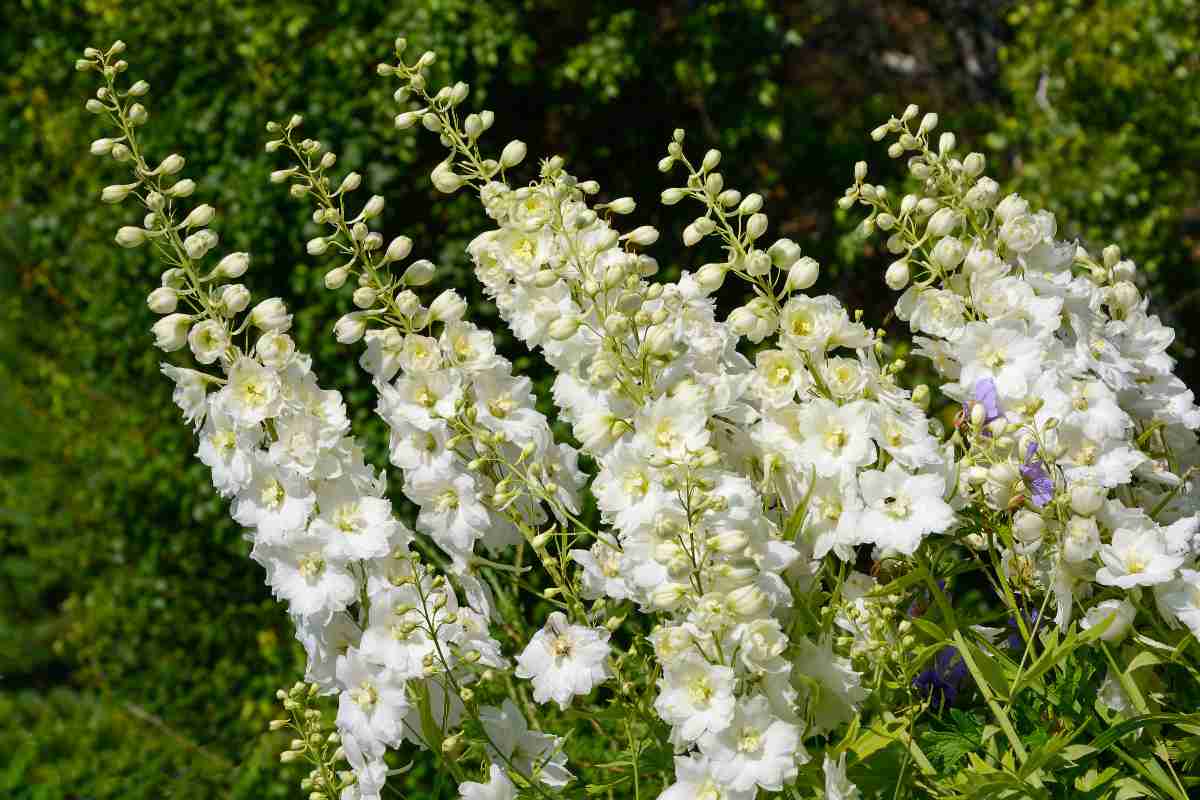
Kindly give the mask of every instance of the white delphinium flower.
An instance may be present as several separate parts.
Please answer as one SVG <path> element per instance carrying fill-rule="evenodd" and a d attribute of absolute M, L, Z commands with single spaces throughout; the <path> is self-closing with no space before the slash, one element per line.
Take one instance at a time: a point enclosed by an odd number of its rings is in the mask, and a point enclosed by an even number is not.
<path fill-rule="evenodd" d="M 771 713 L 767 699 L 760 695 L 739 702 L 730 725 L 719 733 L 704 735 L 699 742 L 700 748 L 710 759 L 714 776 L 724 785 L 735 791 L 751 790 L 755 786 L 771 791 L 778 791 L 797 775 L 797 764 L 807 761 L 808 757 L 801 743 L 800 728 L 778 718 Z"/>
<path fill-rule="evenodd" d="M 391 551 L 391 537 L 399 531 L 399 524 L 392 518 L 391 503 L 383 498 L 366 496 L 348 479 L 322 482 L 317 491 L 318 514 L 313 520 L 309 529 L 310 534 L 324 538 L 326 545 L 325 550 L 331 557 L 344 560 L 363 560 L 385 556 Z"/>
<path fill-rule="evenodd" d="M 954 344 L 956 359 L 962 366 L 958 382 L 963 387 L 974 387 L 981 379 L 992 379 L 1003 402 L 1024 397 L 1038 376 L 1044 371 L 1047 361 L 1043 343 L 1027 335 L 1024 323 L 1001 321 L 996 323 L 972 322 L 965 326 L 961 335 Z"/>
<path fill-rule="evenodd" d="M 836 761 L 826 755 L 823 763 L 824 781 L 824 800 L 860 800 L 861 794 L 858 788 L 846 777 L 846 753 L 843 752 Z"/>
<path fill-rule="evenodd" d="M 866 466 L 876 459 L 876 447 L 871 435 L 874 424 L 874 404 L 859 400 L 841 406 L 822 398 L 816 398 L 799 409 L 794 420 L 795 429 L 792 435 L 796 444 L 791 456 L 798 469 L 808 464 L 822 477 L 832 476 L 846 469 Z"/>
<path fill-rule="evenodd" d="M 1140 529 L 1119 528 L 1113 532 L 1111 543 L 1100 548 L 1099 555 L 1104 566 L 1096 572 L 1096 581 L 1100 584 L 1125 588 L 1137 586 L 1151 586 L 1168 582 L 1174 578 L 1178 568 L 1184 563 L 1184 557 L 1170 552 L 1160 530 L 1154 527 Z"/>
<path fill-rule="evenodd" d="M 530 729 L 524 717 L 510 698 L 505 698 L 501 707 L 483 706 L 479 712 L 479 717 L 488 739 L 487 750 L 490 758 L 496 760 L 505 759 L 527 778 L 534 779 L 553 788 L 563 788 L 574 776 L 566 768 L 566 755 L 563 749 L 563 738 Z"/>
<path fill-rule="evenodd" d="M 798 683 L 799 703 L 809 702 L 810 707 L 808 712 L 812 719 L 812 727 L 806 732 L 813 735 L 830 731 L 852 719 L 858 707 L 868 695 L 868 690 L 861 686 L 861 674 L 853 670 L 851 661 L 833 653 L 832 640 L 827 638 L 817 643 L 802 638 L 798 643 L 798 654 L 793 663 L 794 674 L 802 675 L 816 683 L 821 688 L 815 693 L 810 689 L 807 681 Z"/>
<path fill-rule="evenodd" d="M 344 562 L 331 559 L 325 554 L 325 539 L 306 532 L 290 536 L 284 543 L 255 545 L 252 555 L 267 569 L 268 581 L 276 597 L 287 601 L 292 612 L 303 616 L 322 615 L 327 618 L 335 612 L 343 610 L 357 597 L 358 581 Z"/>
<path fill-rule="evenodd" d="M 1114 599 L 1100 602 L 1087 611 L 1081 623 L 1081 627 L 1086 630 L 1101 624 L 1108 623 L 1100 638 L 1105 641 L 1118 641 L 1123 638 L 1130 629 L 1137 612 L 1137 608 L 1127 601 Z"/>
<path fill-rule="evenodd" d="M 362 635 L 360 649 L 371 660 L 386 665 L 402 678 L 415 679 L 423 676 L 425 660 L 436 655 L 436 644 L 430 635 L 428 625 L 422 611 L 421 597 L 412 585 L 390 586 L 372 593 L 368 623 Z M 439 607 L 429 603 L 425 606 L 436 608 L 431 617 L 436 626 L 444 625 L 449 615 L 457 611 L 457 598 L 453 592 L 448 590 L 444 592 L 444 603 Z M 421 576 L 428 592 L 431 588 L 431 579 L 427 576 Z"/>
<path fill-rule="evenodd" d="M 296 637 L 306 652 L 305 680 L 319 685 L 324 693 L 328 694 L 339 690 L 336 680 L 336 665 L 338 657 L 350 648 L 358 645 L 362 632 L 352 617 L 344 612 L 337 612 L 327 619 L 291 615 L 296 631 Z"/>
<path fill-rule="evenodd" d="M 348 731 L 360 741 L 376 741 L 392 746 L 398 746 L 402 740 L 403 720 L 409 709 L 405 681 L 387 666 L 369 662 L 360 651 L 352 649 L 337 659 L 336 678 L 343 688 L 340 695 L 337 722 L 339 729 Z"/>
<path fill-rule="evenodd" d="M 606 663 L 610 649 L 608 642 L 610 634 L 607 630 L 570 624 L 563 612 L 551 612 L 544 626 L 533 635 L 521 654 L 517 656 L 516 677 L 532 679 L 535 702 L 543 703 L 553 700 L 561 709 L 565 709 L 574 696 L 586 694 L 609 677 L 610 672 Z"/>
<path fill-rule="evenodd" d="M 368 330 L 365 335 L 366 349 L 359 362 L 363 369 L 376 378 L 382 381 L 390 381 L 401 367 L 401 356 L 405 343 L 403 335 L 394 326 L 383 329 Z"/>
<path fill-rule="evenodd" d="M 412 473 L 405 487 L 405 494 L 422 508 L 416 522 L 418 529 L 428 534 L 440 545 L 468 552 L 475 542 L 488 532 L 490 518 L 486 508 L 479 500 L 478 481 L 467 473 L 421 471 Z"/>
<path fill-rule="evenodd" d="M 883 470 L 867 470 L 858 475 L 864 506 L 859 522 L 860 530 L 859 541 L 874 543 L 886 551 L 893 551 L 908 555 L 912 554 L 926 535 L 945 531 L 955 520 L 954 512 L 943 499 L 945 487 L 943 477 L 935 474 L 909 474 L 894 460 Z"/>
<path fill-rule="evenodd" d="M 707 756 L 692 755 L 690 756 L 676 756 L 674 760 L 675 774 L 675 782 L 661 792 L 656 800 L 753 800 L 757 793 L 757 789 L 753 787 L 743 790 L 737 790 L 722 784 L 713 773 L 713 764 Z"/>
<path fill-rule="evenodd" d="M 1183 567 L 1175 579 L 1169 582 L 1155 586 L 1155 595 L 1157 606 L 1165 619 L 1172 624 L 1183 623 L 1195 637 L 1200 638 L 1200 571 Z"/>
<path fill-rule="evenodd" d="M 461 800 L 515 800 L 517 796 L 517 789 L 504 770 L 494 763 L 489 766 L 489 778 L 487 783 L 472 782 L 468 781 L 459 784 L 458 789 Z"/>
<path fill-rule="evenodd" d="M 946 339 L 956 339 L 962 332 L 966 323 L 964 299 L 959 295 L 948 290 L 930 289 L 923 289 L 914 286 L 909 288 L 901 297 L 896 305 L 897 318 L 909 322 L 913 330 Z"/>
<path fill-rule="evenodd" d="M 282 401 L 279 375 L 251 358 L 243 357 L 234 362 L 229 371 L 228 383 L 216 395 L 223 409 L 239 424 L 245 426 L 256 425 L 278 414 Z"/>
<path fill-rule="evenodd" d="M 663 676 L 658 681 L 660 693 L 655 702 L 655 709 L 663 720 L 674 726 L 673 740 L 680 743 L 696 741 L 706 733 L 718 733 L 728 727 L 732 721 L 735 704 L 734 687 L 735 678 L 733 670 L 725 666 L 712 664 L 693 655 L 665 667 Z"/>
<path fill-rule="evenodd" d="M 204 373 L 163 363 L 160 368 L 162 372 L 175 383 L 172 399 L 184 414 L 184 421 L 198 428 L 203 424 L 208 410 L 207 393 L 209 384 L 215 381 Z"/>
<path fill-rule="evenodd" d="M 570 551 L 570 556 L 582 569 L 582 595 L 587 599 L 606 597 L 617 599 L 631 599 L 632 591 L 622 572 L 622 553 L 617 544 L 610 536 L 603 535 L 586 550 L 576 549 Z"/>
<path fill-rule="evenodd" d="M 263 436 L 263 431 L 258 425 L 246 426 L 225 411 L 224 404 L 217 401 L 219 394 L 209 395 L 209 410 L 199 436 L 199 446 L 196 454 L 204 464 L 211 469 L 214 486 L 223 497 L 229 497 L 243 490 L 252 481 L 257 447 Z"/>
<path fill-rule="evenodd" d="M 237 495 L 233 502 L 231 514 L 236 521 L 246 527 L 255 529 L 258 540 L 278 543 L 290 534 L 304 529 L 316 502 L 316 496 L 309 482 L 293 471 L 273 465 L 261 452 L 256 452 L 252 479 Z"/>

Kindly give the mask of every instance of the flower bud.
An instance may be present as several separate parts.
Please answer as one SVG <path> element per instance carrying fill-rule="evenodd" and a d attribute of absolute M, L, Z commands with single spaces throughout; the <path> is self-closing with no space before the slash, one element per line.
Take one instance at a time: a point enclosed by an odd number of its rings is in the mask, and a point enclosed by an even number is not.
<path fill-rule="evenodd" d="M 527 150 L 525 143 L 519 140 L 512 140 L 504 147 L 499 160 L 502 167 L 506 168 L 510 168 L 519 164 L 524 160 Z"/>
<path fill-rule="evenodd" d="M 697 281 L 702 288 L 709 292 L 714 291 L 720 287 L 724 280 L 729 265 L 722 263 L 710 263 L 704 265 L 697 271 L 696 276 Z"/>
<path fill-rule="evenodd" d="M 147 304 L 150 310 L 157 314 L 170 314 L 176 310 L 178 299 L 178 294 L 175 289 L 167 286 L 162 286 L 152 291 L 147 298 Z"/>
<path fill-rule="evenodd" d="M 908 285 L 910 278 L 910 269 L 907 260 L 901 259 L 891 263 L 885 273 L 885 282 L 888 287 L 896 291 L 902 290 Z"/>
<path fill-rule="evenodd" d="M 801 255 L 801 248 L 792 240 L 785 238 L 780 238 L 768 248 L 767 252 L 775 266 L 785 270 L 794 265 Z"/>
<path fill-rule="evenodd" d="M 208 229 L 203 229 L 186 237 L 183 242 L 183 247 L 188 256 L 194 260 L 201 260 L 218 242 L 218 237 L 216 233 Z"/>
<path fill-rule="evenodd" d="M 110 204 L 121 203 L 138 185 L 136 182 L 129 184 L 120 184 L 107 186 L 102 191 L 101 196 L 102 202 Z"/>
<path fill-rule="evenodd" d="M 795 291 L 803 291 L 814 285 L 819 273 L 819 266 L 815 259 L 806 256 L 797 261 L 789 270 L 787 282 L 787 289 Z"/>
<path fill-rule="evenodd" d="M 231 284 L 223 287 L 221 291 L 220 299 L 220 303 L 229 314 L 236 314 L 241 312 L 248 306 L 251 296 L 249 291 L 243 284 Z"/>
<path fill-rule="evenodd" d="M 180 313 L 174 313 L 162 318 L 152 326 L 152 332 L 155 337 L 155 346 L 167 352 L 175 351 L 185 346 L 192 318 L 188 315 Z"/>
<path fill-rule="evenodd" d="M 291 359 L 295 352 L 295 344 L 291 337 L 285 334 L 272 331 L 268 331 L 262 334 L 257 341 L 255 347 L 256 352 L 261 360 L 266 366 L 276 369 L 282 369 Z"/>
<path fill-rule="evenodd" d="M 755 213 L 749 219 L 746 224 L 746 234 L 750 239 L 755 240 L 762 236 L 766 232 L 768 225 L 768 218 L 765 214 L 759 213 Z"/>
<path fill-rule="evenodd" d="M 408 256 L 411 252 L 413 243 L 409 237 L 403 236 L 397 236 L 388 245 L 385 255 L 385 262 L 389 262 L 402 260 Z"/>
<path fill-rule="evenodd" d="M 949 271 L 958 266 L 963 260 L 966 254 L 965 246 L 958 238 L 947 236 L 938 241 L 930 253 L 931 260 L 942 269 Z"/>
<path fill-rule="evenodd" d="M 188 178 L 178 180 L 172 187 L 165 190 L 165 193 L 175 198 L 184 198 L 189 196 L 194 192 L 196 184 L 192 179 Z"/>
<path fill-rule="evenodd" d="M 382 211 L 386 202 L 383 197 L 379 195 L 373 195 L 364 206 L 359 216 L 359 220 L 368 220 L 378 216 Z"/>
<path fill-rule="evenodd" d="M 235 279 L 241 276 L 247 271 L 249 262 L 249 257 L 248 253 L 242 252 L 235 252 L 227 255 L 220 260 L 216 266 L 215 271 L 218 276 L 222 277 Z"/>
<path fill-rule="evenodd" d="M 868 170 L 868 166 L 866 162 L 861 160 L 855 163 L 853 173 L 855 183 L 861 183 L 866 177 Z"/>
<path fill-rule="evenodd" d="M 280 298 L 269 298 L 258 303 L 251 312 L 249 319 L 250 323 L 263 330 L 285 331 L 291 326 L 292 317 L 287 312 L 286 306 Z"/>
<path fill-rule="evenodd" d="M 681 201 L 686 195 L 686 190 L 679 188 L 670 188 L 662 191 L 661 196 L 661 202 L 665 205 L 674 205 Z"/>
<path fill-rule="evenodd" d="M 726 599 L 728 606 L 737 614 L 744 617 L 756 616 L 763 612 L 768 606 L 768 599 L 765 593 L 755 584 L 750 584 L 734 589 L 727 594 Z"/>
<path fill-rule="evenodd" d="M 1069 488 L 1069 498 L 1072 511 L 1081 516 L 1091 516 L 1098 512 L 1102 506 L 1105 498 L 1105 491 L 1094 484 L 1082 482 L 1073 482 Z"/>
<path fill-rule="evenodd" d="M 721 160 L 721 152 L 715 149 L 709 149 L 706 153 L 702 161 L 701 169 L 706 172 L 715 169 L 719 164 Z"/>
<path fill-rule="evenodd" d="M 1031 544 L 1041 541 L 1046 522 L 1041 515 L 1027 509 L 1020 509 L 1014 516 L 1012 524 L 1012 531 L 1015 538 L 1024 544 Z"/>
<path fill-rule="evenodd" d="M 621 197 L 607 204 L 608 209 L 614 213 L 622 215 L 628 214 L 635 210 L 637 204 L 632 197 Z"/>
<path fill-rule="evenodd" d="M 115 237 L 116 243 L 122 247 L 127 248 L 133 248 L 141 245 L 147 240 L 146 231 L 140 228 L 132 226 L 123 226 L 118 231 Z"/>
<path fill-rule="evenodd" d="M 937 210 L 930 218 L 927 224 L 927 232 L 934 237 L 941 237 L 946 236 L 953 232 L 962 222 L 961 216 L 951 208 L 943 207 Z"/>
<path fill-rule="evenodd" d="M 654 355 L 663 356 L 670 354 L 674 346 L 674 338 L 671 332 L 667 327 L 660 325 L 654 325 L 647 330 L 643 343 L 646 352 Z"/>
<path fill-rule="evenodd" d="M 188 228 L 199 227 L 203 227 L 209 224 L 215 215 L 215 209 L 210 205 L 206 204 L 202 204 L 191 211 L 183 222 L 184 226 Z"/>
<path fill-rule="evenodd" d="M 751 193 L 744 198 L 740 203 L 736 212 L 740 215 L 756 214 L 760 211 L 763 205 L 763 199 L 761 195 L 757 193 Z"/>
<path fill-rule="evenodd" d="M 464 299 L 451 289 L 447 289 L 438 295 L 431 304 L 429 310 L 432 318 L 442 322 L 450 322 L 459 320 L 464 316 L 467 309 L 467 305 Z"/>
<path fill-rule="evenodd" d="M 435 187 L 440 191 L 447 194 L 452 193 L 458 189 L 463 185 L 464 181 L 462 177 L 453 172 L 452 168 L 448 162 L 442 162 L 431 172 L 431 179 Z"/>
<path fill-rule="evenodd" d="M 621 237 L 633 244 L 641 246 L 648 246 L 654 244 L 657 240 L 659 236 L 659 232 L 653 226 L 645 225 L 637 228 Z"/>
<path fill-rule="evenodd" d="M 171 175 L 177 173 L 183 168 L 185 161 L 183 157 L 177 154 L 171 154 L 162 161 L 154 172 L 154 174 L 165 175 Z"/>
<path fill-rule="evenodd" d="M 360 340 L 366 332 L 367 324 L 361 312 L 352 312 L 343 316 L 335 323 L 334 332 L 338 342 L 344 344 L 352 344 Z"/>
<path fill-rule="evenodd" d="M 367 286 L 361 286 L 355 290 L 352 296 L 352 300 L 357 307 L 361 309 L 367 309 L 373 306 L 378 299 L 378 293 L 374 288 Z"/>
<path fill-rule="evenodd" d="M 116 141 L 110 138 L 100 138 L 92 142 L 90 146 L 90 152 L 94 155 L 105 155 L 110 153 Z"/>
<path fill-rule="evenodd" d="M 422 286 L 428 284 L 434 276 L 436 268 L 431 262 L 425 259 L 412 262 L 402 275 L 402 281 L 409 286 Z"/>
<path fill-rule="evenodd" d="M 549 337 L 555 340 L 560 341 L 570 338 L 577 330 L 580 324 L 580 320 L 577 317 L 573 316 L 562 316 L 556 319 L 548 326 L 547 333 Z"/>
<path fill-rule="evenodd" d="M 963 160 L 963 172 L 970 178 L 974 178 L 981 174 L 985 167 L 985 158 L 982 153 L 972 152 L 967 155 Z"/>

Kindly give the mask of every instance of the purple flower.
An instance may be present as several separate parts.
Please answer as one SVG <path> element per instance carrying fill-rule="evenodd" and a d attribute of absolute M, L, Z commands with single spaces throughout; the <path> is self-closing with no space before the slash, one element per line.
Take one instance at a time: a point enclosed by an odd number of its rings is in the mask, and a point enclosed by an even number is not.
<path fill-rule="evenodd" d="M 963 402 L 962 411 L 965 419 L 970 419 L 971 412 L 974 405 L 980 405 L 984 411 L 984 426 L 1003 416 L 1003 412 L 1000 406 L 997 389 L 992 378 L 981 378 L 976 382 L 972 398 Z M 991 435 L 986 430 L 984 434 Z"/>
<path fill-rule="evenodd" d="M 940 710 L 946 707 L 954 705 L 957 699 L 968 674 L 965 663 L 953 646 L 946 646 L 935 657 L 933 666 L 916 676 L 912 685 L 918 692 L 931 700 L 932 704 Z"/>
<path fill-rule="evenodd" d="M 1038 447 L 1037 442 L 1031 442 L 1027 451 L 1025 462 L 1020 468 L 1020 472 L 1030 492 L 1031 500 L 1036 507 L 1040 508 L 1047 504 L 1054 496 L 1054 483 L 1047 471 L 1043 459 L 1034 460 Z"/>

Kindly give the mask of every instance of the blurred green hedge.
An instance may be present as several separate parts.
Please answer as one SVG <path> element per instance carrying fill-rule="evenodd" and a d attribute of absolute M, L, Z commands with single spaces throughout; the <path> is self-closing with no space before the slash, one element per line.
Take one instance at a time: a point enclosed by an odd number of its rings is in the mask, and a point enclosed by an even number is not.
<path fill-rule="evenodd" d="M 81 49 L 125 39 L 132 73 L 151 82 L 149 152 L 182 152 L 203 200 L 217 206 L 224 244 L 254 254 L 247 282 L 258 296 L 281 295 L 297 310 L 295 334 L 325 382 L 342 389 L 377 464 L 383 464 L 383 430 L 372 418 L 373 394 L 350 349 L 337 346 L 328 331 L 347 298 L 327 292 L 303 251 L 308 215 L 265 179 L 274 163 L 262 150 L 264 121 L 302 111 L 308 133 L 327 142 L 389 202 L 385 234 L 407 233 L 444 268 L 441 279 L 477 300 L 471 314 L 486 324 L 496 319 L 472 284 L 462 247 L 485 223 L 470 199 L 435 197 L 427 179 L 437 142 L 393 131 L 390 87 L 373 73 L 397 33 L 439 53 L 436 77 L 467 80 L 475 102 L 497 110 L 494 142 L 520 136 L 535 155 L 563 153 L 574 173 L 599 180 L 606 198 L 630 194 L 642 201 L 634 219 L 667 232 L 656 253 L 670 272 L 708 260 L 676 243 L 688 211 L 659 207 L 656 196 L 670 183 L 653 168 L 674 127 L 685 127 L 692 148 L 721 147 L 727 185 L 765 192 L 773 226 L 827 265 L 819 287 L 883 320 L 889 299 L 878 278 L 885 255 L 867 250 L 833 207 L 856 159 L 883 157 L 865 132 L 910 101 L 938 110 L 964 144 L 987 151 L 993 172 L 1059 213 L 1063 228 L 1099 246 L 1115 240 L 1140 263 L 1176 325 L 1195 309 L 1200 111 L 1197 4 L 1186 0 L 1002 3 L 833 0 L 624 3 L 599 1 L 342 0 L 327 3 L 152 0 L 16 0 L 0 34 L 0 159 L 0 593 L 0 753 L 0 796 L 22 798 L 280 797 L 297 794 L 273 759 L 284 743 L 264 733 L 276 688 L 295 680 L 303 663 L 285 619 L 196 458 L 150 344 L 144 296 L 158 278 L 147 252 L 117 251 L 110 237 L 131 211 L 101 206 L 97 195 L 119 172 L 86 154 L 97 124 L 81 107 L 92 85 L 71 69 Z M 408 797 L 434 797 L 433 776 L 417 769 L 400 787 Z M 1184 325 L 1177 353 L 1187 360 L 1200 331 Z M 520 369 L 545 377 L 535 360 L 507 344 Z"/>

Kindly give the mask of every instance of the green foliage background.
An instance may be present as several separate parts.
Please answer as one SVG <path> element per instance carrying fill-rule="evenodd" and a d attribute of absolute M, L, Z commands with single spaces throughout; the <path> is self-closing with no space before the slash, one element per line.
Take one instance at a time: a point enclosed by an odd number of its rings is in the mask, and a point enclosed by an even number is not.
<path fill-rule="evenodd" d="M 825 265 L 821 285 L 881 321 L 890 302 L 879 277 L 884 256 L 867 248 L 833 207 L 856 159 L 881 156 L 865 132 L 911 101 L 938 111 L 964 144 L 987 152 L 991 172 L 1058 213 L 1061 228 L 1095 246 L 1115 241 L 1145 268 L 1144 280 L 1179 333 L 1176 354 L 1194 385 L 1200 328 L 1187 323 L 1200 304 L 1200 7 L 1192 0 L 1044 0 L 1012 3 L 863 0 L 671 2 L 411 0 L 207 0 L 8 0 L 0 40 L 0 635 L 0 796 L 18 798 L 293 797 L 295 785 L 274 760 L 284 742 L 265 732 L 275 689 L 296 679 L 303 663 L 282 608 L 272 601 L 223 502 L 217 499 L 159 373 L 143 297 L 158 279 L 147 253 L 117 250 L 111 235 L 129 211 L 101 206 L 97 194 L 117 173 L 86 153 L 98 129 L 81 104 L 93 87 L 71 69 L 82 48 L 125 38 L 133 74 L 151 82 L 149 152 L 186 154 L 201 197 L 220 209 L 218 228 L 226 245 L 255 255 L 248 282 L 256 295 L 279 294 L 297 311 L 295 338 L 315 358 L 320 376 L 345 392 L 359 432 L 381 465 L 384 441 L 366 379 L 328 332 L 343 300 L 325 291 L 303 251 L 305 212 L 265 179 L 273 163 L 262 151 L 264 121 L 303 111 L 308 133 L 330 143 L 389 203 L 386 234 L 407 233 L 444 268 L 443 279 L 477 300 L 462 247 L 484 223 L 470 198 L 435 199 L 427 179 L 437 142 L 394 132 L 388 85 L 373 74 L 397 33 L 440 54 L 436 75 L 469 81 L 475 102 L 498 112 L 494 141 L 520 136 L 534 155 L 563 153 L 574 173 L 599 180 L 607 197 L 632 194 L 642 202 L 634 219 L 677 233 L 687 213 L 656 204 L 666 180 L 653 167 L 674 126 L 685 127 L 692 147 L 720 146 L 727 185 L 764 192 L 776 232 L 793 238 Z M 665 234 L 656 254 L 671 268 L 695 268 L 698 259 Z M 408 798 L 439 796 L 437 777 L 417 768 L 400 787 Z M 510 347 L 519 368 L 542 375 L 533 359 Z M 471 313 L 486 323 L 495 313 L 479 301 Z"/>

